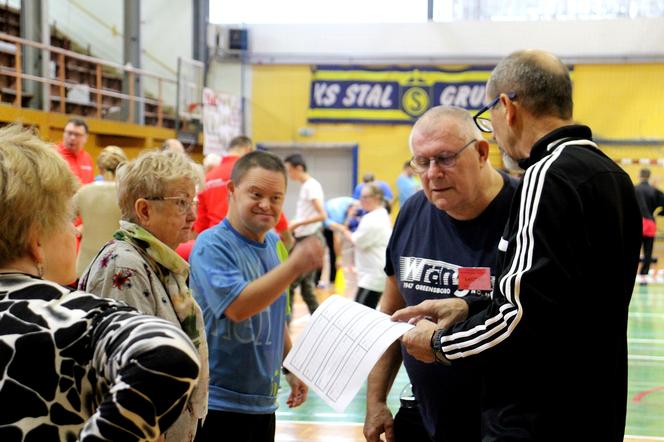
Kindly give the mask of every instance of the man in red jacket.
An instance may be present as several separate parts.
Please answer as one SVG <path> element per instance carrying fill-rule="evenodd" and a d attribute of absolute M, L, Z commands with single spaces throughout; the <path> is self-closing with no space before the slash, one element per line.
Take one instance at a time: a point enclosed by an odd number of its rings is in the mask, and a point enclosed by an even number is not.
<path fill-rule="evenodd" d="M 66 125 L 64 130 L 63 141 L 57 146 L 59 154 L 66 160 L 71 170 L 78 178 L 82 184 L 86 184 L 91 183 L 94 179 L 94 172 L 93 161 L 90 155 L 84 149 L 88 134 L 88 127 L 84 120 L 78 119 L 70 119 Z"/>

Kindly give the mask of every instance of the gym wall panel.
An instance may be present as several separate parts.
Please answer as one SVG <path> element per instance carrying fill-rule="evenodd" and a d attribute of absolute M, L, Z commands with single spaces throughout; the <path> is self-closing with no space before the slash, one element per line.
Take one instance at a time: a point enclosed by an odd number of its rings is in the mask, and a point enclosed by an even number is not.
<path fill-rule="evenodd" d="M 597 134 L 605 138 L 616 138 L 620 139 L 633 138 L 664 138 L 664 64 L 660 63 L 650 64 L 621 64 L 575 65 L 574 84 L 575 117 L 578 121 L 587 122 Z"/>
<path fill-rule="evenodd" d="M 626 140 L 620 144 L 602 144 L 602 149 L 608 156 L 621 162 L 621 166 L 628 172 L 634 181 L 638 183 L 638 173 L 641 168 L 650 167 L 654 181 L 664 186 L 664 166 L 660 164 L 648 164 L 664 158 L 664 64 L 660 63 L 642 64 L 615 64 L 575 65 L 574 83 L 575 119 L 591 127 L 596 137 L 612 140 Z M 642 141 L 658 141 L 658 144 L 646 144 Z"/>

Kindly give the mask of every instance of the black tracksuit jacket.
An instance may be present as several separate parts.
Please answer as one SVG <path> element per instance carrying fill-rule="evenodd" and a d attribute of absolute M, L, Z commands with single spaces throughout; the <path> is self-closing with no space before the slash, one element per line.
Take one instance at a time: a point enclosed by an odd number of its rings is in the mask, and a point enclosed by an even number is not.
<path fill-rule="evenodd" d="M 464 358 L 481 363 L 486 375 L 483 402 L 483 441 L 622 441 L 625 427 L 627 372 L 627 315 L 638 263 L 641 238 L 641 218 L 632 183 L 627 174 L 594 146 L 589 127 L 574 125 L 559 128 L 539 140 L 533 147 L 530 157 L 521 164 L 526 173 L 516 192 L 499 252 L 498 278 L 490 306 L 448 329 L 442 339 L 443 351 L 451 362 Z"/>

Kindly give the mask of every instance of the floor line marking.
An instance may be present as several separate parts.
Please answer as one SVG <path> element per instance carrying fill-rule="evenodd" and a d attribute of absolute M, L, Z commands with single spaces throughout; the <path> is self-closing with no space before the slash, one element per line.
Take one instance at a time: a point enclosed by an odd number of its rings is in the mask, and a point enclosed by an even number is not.
<path fill-rule="evenodd" d="M 664 339 L 659 339 L 639 338 L 628 338 L 628 343 L 645 343 L 656 344 L 660 345 L 664 344 Z"/>
<path fill-rule="evenodd" d="M 625 438 L 635 439 L 652 440 L 664 441 L 664 437 L 652 436 L 647 436 L 629 435 L 625 435 Z"/>
<path fill-rule="evenodd" d="M 634 395 L 635 396 L 631 399 L 633 403 L 637 403 L 641 401 L 644 397 L 652 393 L 659 391 L 664 390 L 664 386 L 657 386 L 646 390 L 642 391 Z"/>
<path fill-rule="evenodd" d="M 627 355 L 627 359 L 631 361 L 663 361 L 664 363 L 664 356 L 659 356 L 637 355 Z"/>

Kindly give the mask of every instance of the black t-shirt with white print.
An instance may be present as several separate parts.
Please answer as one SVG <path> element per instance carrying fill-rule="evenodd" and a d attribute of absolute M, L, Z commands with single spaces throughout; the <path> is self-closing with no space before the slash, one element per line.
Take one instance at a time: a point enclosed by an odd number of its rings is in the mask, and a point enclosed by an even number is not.
<path fill-rule="evenodd" d="M 429 202 L 423 192 L 418 192 L 409 199 L 400 210 L 386 253 L 386 272 L 388 276 L 395 275 L 398 288 L 407 306 L 415 305 L 427 299 L 462 297 L 469 301 L 472 313 L 484 307 L 490 298 L 490 291 L 471 291 L 458 289 L 458 268 L 463 267 L 491 267 L 491 281 L 493 287 L 498 246 L 507 220 L 513 195 L 518 182 L 501 172 L 504 182 L 503 188 L 481 215 L 472 220 L 464 221 L 455 220 Z M 463 363 L 448 367 L 437 364 L 421 364 L 402 350 L 405 365 L 413 386 L 427 431 L 437 440 L 479 440 L 480 420 L 481 370 Z"/>

